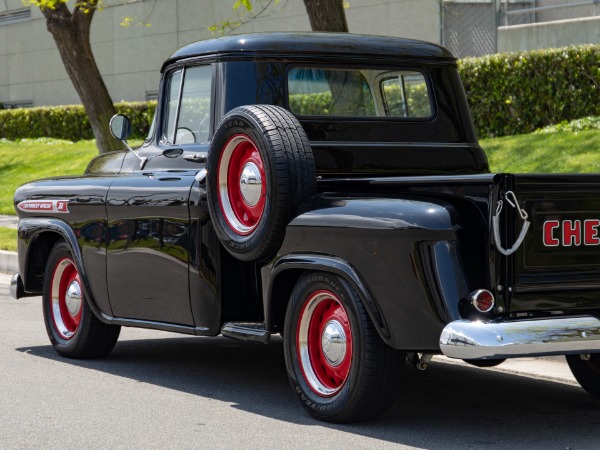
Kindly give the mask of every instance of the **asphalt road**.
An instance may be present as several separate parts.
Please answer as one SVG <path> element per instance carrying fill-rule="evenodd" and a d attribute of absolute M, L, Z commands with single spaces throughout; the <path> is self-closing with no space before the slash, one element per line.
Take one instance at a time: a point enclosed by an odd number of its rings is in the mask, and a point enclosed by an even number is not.
<path fill-rule="evenodd" d="M 219 448 L 269 449 L 296 448 L 326 449 L 383 448 L 474 449 L 478 448 L 577 449 L 598 448 L 600 444 L 600 404 L 568 379 L 558 381 L 535 376 L 468 367 L 435 360 L 429 370 L 421 373 L 409 368 L 402 382 L 401 395 L 389 412 L 376 421 L 357 425 L 332 425 L 312 420 L 303 410 L 293 395 L 286 378 L 281 341 L 277 340 L 269 345 L 247 344 L 224 338 L 196 338 L 146 330 L 124 329 L 119 342 L 110 356 L 102 360 L 74 361 L 58 357 L 49 345 L 42 318 L 40 297 L 14 301 L 8 294 L 8 276 L 0 275 L 0 449 L 31 448 L 154 448 L 158 449 Z"/>

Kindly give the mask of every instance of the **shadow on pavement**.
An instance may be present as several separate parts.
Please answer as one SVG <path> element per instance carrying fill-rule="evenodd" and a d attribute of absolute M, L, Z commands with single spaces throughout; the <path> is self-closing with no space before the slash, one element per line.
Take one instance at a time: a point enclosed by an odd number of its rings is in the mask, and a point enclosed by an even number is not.
<path fill-rule="evenodd" d="M 318 422 L 305 413 L 290 388 L 285 371 L 282 342 L 278 338 L 268 345 L 245 343 L 223 338 L 186 338 L 120 341 L 109 356 L 101 360 L 71 360 L 59 357 L 50 346 L 25 347 L 16 350 L 42 357 L 204 397 L 234 403 L 233 407 L 255 414 L 304 425 L 320 426 L 405 445 L 427 448 L 517 448 L 597 448 L 600 436 L 600 403 L 575 386 L 482 369 L 433 362 L 428 372 L 418 372 L 408 365 L 397 400 L 390 410 L 379 419 L 365 424 L 335 425 Z"/>

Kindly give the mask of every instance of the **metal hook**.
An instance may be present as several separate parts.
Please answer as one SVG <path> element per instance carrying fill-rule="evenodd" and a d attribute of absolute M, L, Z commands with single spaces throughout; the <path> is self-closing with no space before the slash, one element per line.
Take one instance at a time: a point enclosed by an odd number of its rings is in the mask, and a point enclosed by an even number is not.
<path fill-rule="evenodd" d="M 496 215 L 499 216 L 503 208 L 503 202 L 502 200 L 498 200 L 498 203 L 496 211 Z"/>
<path fill-rule="evenodd" d="M 528 215 L 525 210 L 520 207 L 517 199 L 516 196 L 513 191 L 507 191 L 505 194 L 505 198 L 508 203 L 514 208 L 517 209 L 518 212 L 523 221 L 527 220 L 528 216 Z M 511 197 L 512 199 L 514 201 L 511 201 Z"/>
<path fill-rule="evenodd" d="M 513 191 L 507 191 L 505 194 L 505 198 L 508 203 L 514 208 L 517 208 L 518 202 L 515 195 Z M 511 196 L 514 201 L 514 204 L 511 200 Z"/>
<path fill-rule="evenodd" d="M 495 216 L 493 217 L 492 224 L 493 232 L 497 250 L 504 255 L 508 256 L 515 252 L 520 247 L 524 240 L 530 226 L 530 222 L 527 220 L 528 216 L 524 209 L 520 208 L 516 195 L 511 191 L 509 191 L 504 194 L 505 199 L 513 208 L 517 209 L 523 221 L 523 225 L 519 236 L 510 249 L 503 248 L 501 244 L 500 231 L 500 213 L 503 206 L 503 201 L 498 199 L 498 204 Z"/>

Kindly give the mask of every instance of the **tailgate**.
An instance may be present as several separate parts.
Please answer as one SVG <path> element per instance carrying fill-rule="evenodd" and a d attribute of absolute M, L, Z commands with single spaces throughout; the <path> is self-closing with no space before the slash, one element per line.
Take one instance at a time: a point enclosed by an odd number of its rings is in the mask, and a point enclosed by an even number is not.
<path fill-rule="evenodd" d="M 600 175 L 553 174 L 549 175 L 503 175 L 500 187 L 500 199 L 510 190 L 515 193 L 519 204 L 526 212 L 531 225 L 521 246 L 510 256 L 496 255 L 498 281 L 511 289 L 504 289 L 510 312 L 537 311 L 562 311 L 595 309 L 600 307 Z M 505 201 L 503 210 L 500 216 L 500 228 L 504 248 L 510 247 L 518 238 L 523 223 L 516 208 L 511 208 Z"/>

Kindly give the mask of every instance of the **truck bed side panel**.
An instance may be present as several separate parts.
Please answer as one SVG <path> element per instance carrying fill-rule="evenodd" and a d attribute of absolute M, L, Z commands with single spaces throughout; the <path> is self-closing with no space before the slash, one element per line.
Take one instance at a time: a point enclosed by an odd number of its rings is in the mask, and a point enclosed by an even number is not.
<path fill-rule="evenodd" d="M 463 231 L 457 210 L 450 202 L 428 195 L 407 194 L 400 198 L 345 196 L 324 194 L 313 199 L 305 206 L 308 211 L 296 218 L 288 227 L 284 244 L 279 255 L 307 253 L 333 255 L 348 262 L 360 276 L 380 310 L 388 331 L 379 334 L 392 346 L 404 350 L 439 350 L 439 334 L 446 323 L 458 318 L 458 302 L 468 295 L 470 281 L 466 278 L 459 248 L 460 235 Z"/>

